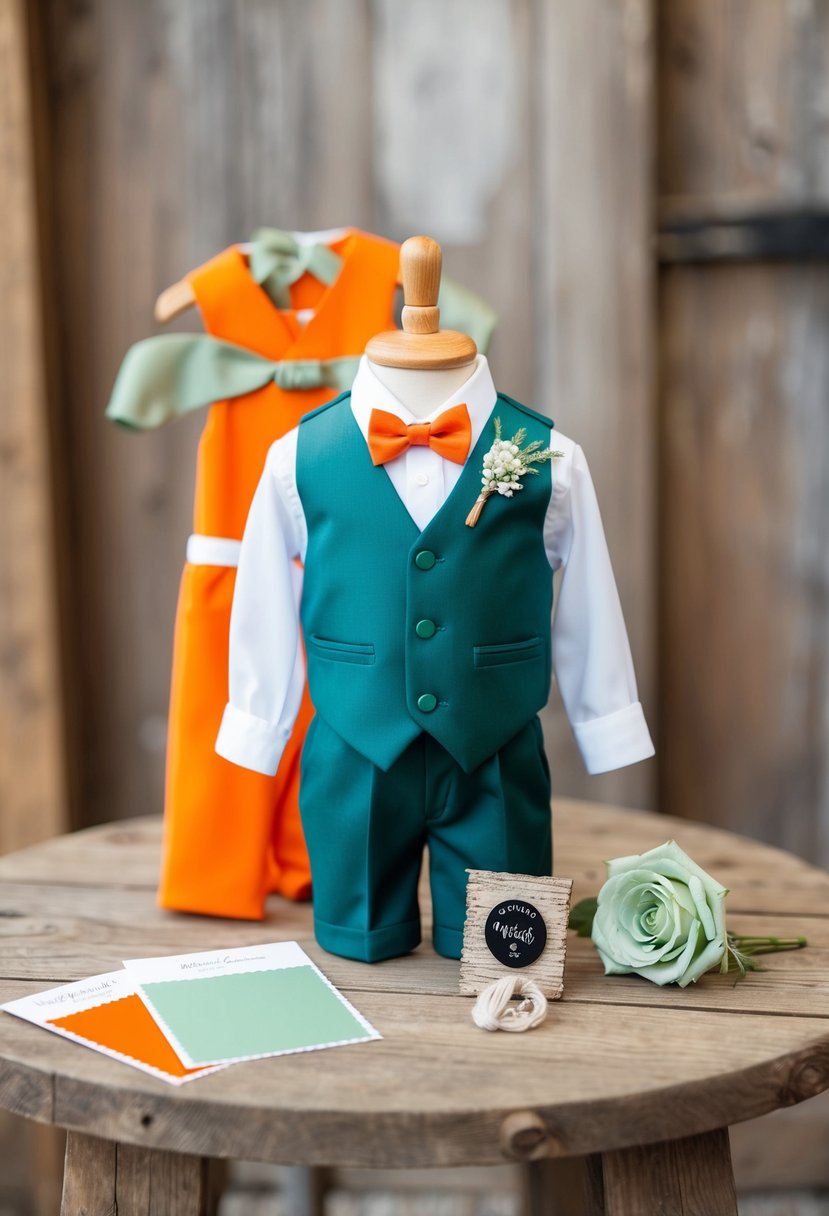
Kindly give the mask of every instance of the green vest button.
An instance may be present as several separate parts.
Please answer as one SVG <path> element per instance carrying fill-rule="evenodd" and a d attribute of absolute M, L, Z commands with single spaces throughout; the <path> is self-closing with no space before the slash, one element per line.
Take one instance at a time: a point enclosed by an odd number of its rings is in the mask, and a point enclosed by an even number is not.
<path fill-rule="evenodd" d="M 427 713 L 431 712 L 437 707 L 437 699 L 433 694 L 427 693 L 418 697 L 417 704 L 418 707 L 422 712 Z"/>
<path fill-rule="evenodd" d="M 429 550 L 422 550 L 417 553 L 415 557 L 415 564 L 418 569 L 425 571 L 430 569 L 435 565 L 436 559 L 435 554 Z"/>
<path fill-rule="evenodd" d="M 434 636 L 436 630 L 436 626 L 434 622 L 428 619 L 424 619 L 417 622 L 415 629 L 417 636 L 422 639 L 428 639 Z"/>

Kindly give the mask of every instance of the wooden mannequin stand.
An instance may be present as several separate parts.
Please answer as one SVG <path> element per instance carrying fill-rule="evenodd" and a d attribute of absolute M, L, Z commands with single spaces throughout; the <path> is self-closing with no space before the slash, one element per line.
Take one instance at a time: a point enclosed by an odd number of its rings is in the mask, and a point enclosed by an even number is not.
<path fill-rule="evenodd" d="M 459 368 L 473 361 L 477 353 L 475 342 L 466 335 L 456 331 L 439 329 L 439 309 L 437 305 L 442 265 L 442 254 L 439 244 L 426 236 L 414 236 L 402 243 L 400 255 L 400 275 L 404 292 L 404 306 L 402 312 L 402 331 L 388 331 L 377 335 L 366 345 L 366 354 L 372 363 L 387 367 L 417 370 L 437 370 Z"/>
<path fill-rule="evenodd" d="M 460 388 L 476 369 L 477 347 L 470 337 L 459 332 L 439 329 L 439 312 L 437 301 L 441 275 L 442 256 L 439 244 L 427 237 L 411 237 L 401 246 L 400 277 L 404 289 L 403 330 L 387 331 L 369 340 L 366 351 L 375 375 L 415 417 L 423 418 Z"/>

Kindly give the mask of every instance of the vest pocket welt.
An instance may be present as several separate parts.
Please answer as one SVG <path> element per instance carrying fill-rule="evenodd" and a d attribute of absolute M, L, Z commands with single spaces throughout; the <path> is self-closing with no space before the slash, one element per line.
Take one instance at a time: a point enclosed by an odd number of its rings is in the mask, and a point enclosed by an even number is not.
<path fill-rule="evenodd" d="M 375 648 L 373 644 L 348 643 L 320 637 L 312 634 L 306 641 L 309 650 L 313 652 L 316 657 L 336 662 L 347 663 L 359 665 L 373 665 L 375 661 Z"/>
<path fill-rule="evenodd" d="M 477 668 L 501 666 L 511 664 L 515 664 L 537 659 L 542 651 L 542 639 L 538 636 L 524 640 L 511 643 L 503 643 L 488 645 L 481 645 L 473 647 L 473 665 Z"/>

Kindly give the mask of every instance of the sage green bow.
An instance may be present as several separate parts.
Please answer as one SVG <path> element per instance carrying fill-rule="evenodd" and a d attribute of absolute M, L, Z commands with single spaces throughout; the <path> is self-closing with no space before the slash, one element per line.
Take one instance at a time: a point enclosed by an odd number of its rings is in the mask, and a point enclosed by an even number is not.
<path fill-rule="evenodd" d="M 337 393 L 351 387 L 359 362 L 359 356 L 325 360 L 270 360 L 243 347 L 205 335 L 173 334 L 153 337 L 138 342 L 129 349 L 118 372 L 106 413 L 111 420 L 129 429 L 152 429 L 174 418 L 220 401 L 237 397 L 259 390 L 274 381 L 281 389 L 297 391 L 326 387 Z"/>
<path fill-rule="evenodd" d="M 330 285 L 336 280 L 342 265 L 342 257 L 323 244 L 307 244 L 298 242 L 290 233 L 271 228 L 260 228 L 253 235 L 249 264 L 254 279 L 267 293 L 278 308 L 289 308 L 291 303 L 288 288 L 307 272 L 325 285 Z"/>

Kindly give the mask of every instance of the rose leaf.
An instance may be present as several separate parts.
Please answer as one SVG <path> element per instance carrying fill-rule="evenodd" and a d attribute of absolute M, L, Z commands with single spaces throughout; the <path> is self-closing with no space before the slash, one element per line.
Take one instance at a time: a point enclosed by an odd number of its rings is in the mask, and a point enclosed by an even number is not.
<path fill-rule="evenodd" d="M 593 922 L 597 909 L 597 897 L 586 897 L 580 901 L 571 909 L 568 922 L 568 927 L 576 931 L 578 936 L 586 938 L 591 936 Z"/>

